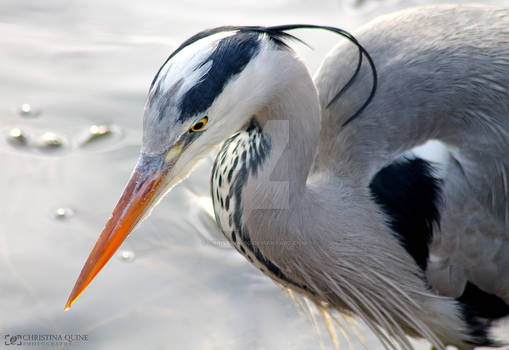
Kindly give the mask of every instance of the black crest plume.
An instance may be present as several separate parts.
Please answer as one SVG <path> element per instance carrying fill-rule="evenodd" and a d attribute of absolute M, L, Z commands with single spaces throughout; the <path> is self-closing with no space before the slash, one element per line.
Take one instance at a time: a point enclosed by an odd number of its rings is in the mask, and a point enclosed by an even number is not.
<path fill-rule="evenodd" d="M 223 26 L 210 29 L 200 32 L 187 39 L 174 51 L 170 55 L 159 69 L 151 84 L 152 89 L 163 67 L 178 53 L 183 49 L 199 40 L 218 33 L 225 32 L 254 32 L 266 34 L 272 40 L 279 45 L 284 47 L 288 47 L 284 40 L 295 40 L 301 43 L 306 44 L 301 40 L 285 31 L 300 29 L 321 29 L 335 33 L 347 39 L 355 45 L 359 49 L 359 54 L 356 69 L 349 80 L 335 95 L 329 102 L 326 107 L 329 107 L 341 97 L 348 88 L 352 86 L 360 71 L 364 57 L 366 58 L 371 69 L 373 78 L 372 87 L 370 94 L 362 106 L 351 116 L 344 122 L 343 126 L 345 126 L 361 114 L 363 110 L 367 107 L 374 97 L 377 87 L 377 72 L 373 61 L 371 57 L 364 47 L 359 43 L 355 37 L 346 31 L 335 27 L 306 24 L 292 24 L 288 25 L 283 25 L 266 27 L 258 26 Z"/>

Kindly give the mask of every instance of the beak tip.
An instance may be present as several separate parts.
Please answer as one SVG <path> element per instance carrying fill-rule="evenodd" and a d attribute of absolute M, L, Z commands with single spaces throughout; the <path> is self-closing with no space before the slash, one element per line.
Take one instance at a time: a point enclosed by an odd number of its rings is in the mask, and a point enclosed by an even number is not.
<path fill-rule="evenodd" d="M 72 305 L 74 301 L 70 296 L 65 305 L 64 311 L 65 311 L 69 310 Z"/>
<path fill-rule="evenodd" d="M 158 168 L 147 168 L 138 166 L 135 170 L 112 214 L 85 263 L 63 310 L 67 311 L 75 301 L 86 288 L 112 256 L 132 230 L 143 217 L 144 213 L 150 208 L 153 201 L 156 198 L 162 187 L 161 175 Z"/>

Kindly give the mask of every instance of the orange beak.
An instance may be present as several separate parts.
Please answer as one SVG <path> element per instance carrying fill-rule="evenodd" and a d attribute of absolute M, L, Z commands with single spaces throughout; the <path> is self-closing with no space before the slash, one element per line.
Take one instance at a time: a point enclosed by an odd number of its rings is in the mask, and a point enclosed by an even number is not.
<path fill-rule="evenodd" d="M 123 193 L 112 214 L 90 254 L 77 280 L 65 306 L 65 310 L 69 309 L 72 304 L 91 282 L 116 251 L 125 239 L 141 219 L 145 217 L 156 202 L 165 186 L 162 186 L 164 175 L 173 164 L 164 165 L 163 157 L 159 156 L 151 157 L 141 157 Z"/>

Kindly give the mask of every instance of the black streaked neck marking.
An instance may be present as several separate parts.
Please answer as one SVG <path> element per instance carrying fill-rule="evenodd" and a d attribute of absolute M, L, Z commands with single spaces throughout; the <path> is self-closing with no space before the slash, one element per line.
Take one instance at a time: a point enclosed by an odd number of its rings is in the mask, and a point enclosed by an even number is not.
<path fill-rule="evenodd" d="M 211 54 L 194 69 L 197 70 L 210 62 L 211 66 L 207 73 L 193 86 L 185 93 L 180 102 L 179 107 L 181 113 L 178 121 L 182 121 L 197 114 L 207 110 L 220 93 L 221 94 L 227 82 L 242 71 L 245 67 L 260 51 L 260 34 L 251 32 L 240 32 L 236 34 L 220 40 Z"/>
<path fill-rule="evenodd" d="M 268 135 L 264 133 L 262 128 L 254 116 L 252 117 L 242 130 L 233 136 L 224 143 L 216 158 L 212 171 L 211 182 L 211 189 L 216 220 L 223 233 L 235 248 L 263 272 L 283 283 L 311 293 L 306 286 L 294 282 L 287 277 L 279 267 L 266 258 L 251 239 L 248 229 L 242 223 L 242 190 L 250 176 L 256 176 L 271 150 L 271 141 Z"/>
<path fill-rule="evenodd" d="M 373 179 L 370 185 L 371 195 L 387 216 L 389 224 L 400 243 L 413 258 L 420 268 L 425 272 L 429 254 L 429 247 L 433 234 L 433 224 L 439 224 L 440 215 L 439 208 L 441 201 L 441 181 L 433 176 L 433 167 L 423 159 L 417 158 L 403 161 L 397 161 L 380 170 Z"/>

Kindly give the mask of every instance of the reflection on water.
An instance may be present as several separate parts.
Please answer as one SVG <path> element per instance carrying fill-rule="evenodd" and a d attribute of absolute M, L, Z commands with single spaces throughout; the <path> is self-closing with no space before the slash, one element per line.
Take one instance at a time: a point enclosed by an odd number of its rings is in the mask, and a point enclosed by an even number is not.
<path fill-rule="evenodd" d="M 118 198 L 137 159 L 141 137 L 141 120 L 146 92 L 154 73 L 173 48 L 185 38 L 204 28 L 227 24 L 254 24 L 311 23 L 335 25 L 351 30 L 378 14 L 427 1 L 322 1 L 318 7 L 314 2 L 298 0 L 261 1 L 241 3 L 224 0 L 213 1 L 195 0 L 186 2 L 151 0 L 126 4 L 118 0 L 77 2 L 62 0 L 35 2 L 4 0 L 0 5 L 0 82 L 0 127 L 3 137 L 0 141 L 2 195 L 0 221 L 0 334 L 84 334 L 89 336 L 73 344 L 73 348 L 136 349 L 145 348 L 198 349 L 319 349 L 321 342 L 310 321 L 281 290 L 236 253 L 224 240 L 211 220 L 208 182 L 212 157 L 201 164 L 188 180 L 174 189 L 126 242 L 93 283 L 68 312 L 63 312 L 64 303 L 87 256 Z M 302 37 L 317 50 L 295 47 L 312 70 L 316 69 L 322 57 L 338 39 L 320 33 L 302 32 Z M 361 329 L 369 349 L 378 346 L 373 337 Z M 319 328 L 324 346 L 331 346 L 324 329 Z M 353 347 L 360 348 L 359 341 L 352 336 Z"/>

